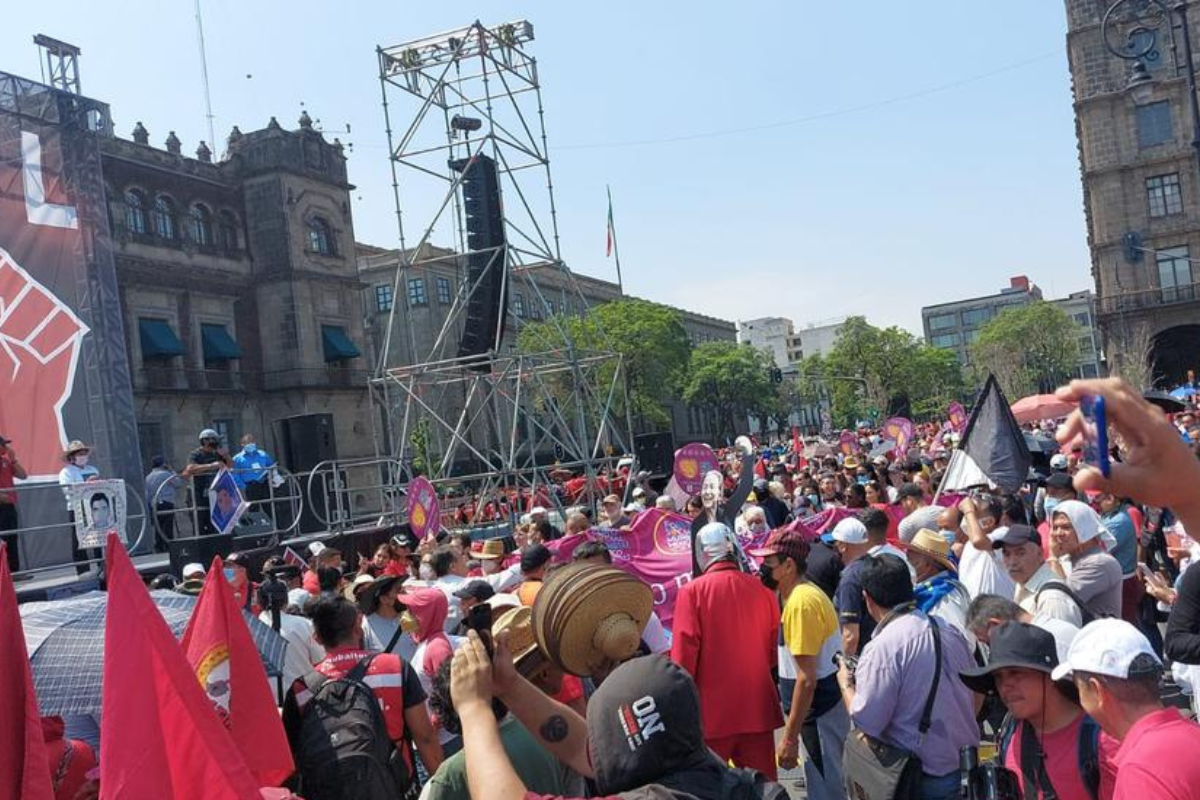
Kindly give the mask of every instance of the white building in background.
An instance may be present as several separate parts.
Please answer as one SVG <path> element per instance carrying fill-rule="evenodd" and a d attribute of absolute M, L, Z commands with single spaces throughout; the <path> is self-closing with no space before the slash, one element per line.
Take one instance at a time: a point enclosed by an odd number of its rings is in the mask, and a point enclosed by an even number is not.
<path fill-rule="evenodd" d="M 789 344 L 793 331 L 793 324 L 790 319 L 779 317 L 767 317 L 737 322 L 737 342 L 743 344 L 749 344 L 758 349 L 770 352 L 777 367 L 784 368 L 791 362 Z"/>
<path fill-rule="evenodd" d="M 788 350 L 790 363 L 795 363 L 807 356 L 815 354 L 826 355 L 832 350 L 841 331 L 845 318 L 833 320 L 827 320 L 810 323 L 799 329 L 794 330 L 789 340 Z"/>
<path fill-rule="evenodd" d="M 1101 377 L 1107 373 L 1100 344 L 1101 339 L 1099 331 L 1096 327 L 1096 300 L 1094 292 L 1090 290 L 1084 290 L 1071 293 L 1065 298 L 1049 301 L 1066 313 L 1081 328 L 1078 333 L 1079 351 L 1079 361 L 1075 376 L 1082 378 L 1090 378 Z"/>

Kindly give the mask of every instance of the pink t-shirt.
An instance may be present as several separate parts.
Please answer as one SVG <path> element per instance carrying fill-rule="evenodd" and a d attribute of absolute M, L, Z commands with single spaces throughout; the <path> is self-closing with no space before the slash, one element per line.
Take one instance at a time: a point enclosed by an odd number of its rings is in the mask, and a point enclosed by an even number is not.
<path fill-rule="evenodd" d="M 1079 734 L 1085 716 L 1081 713 L 1071 724 L 1044 737 L 1042 744 L 1046 757 L 1046 767 L 1049 780 L 1060 800 L 1093 800 L 1079 771 Z M 1117 744 L 1101 733 L 1098 751 L 1100 773 L 1099 800 L 1108 800 L 1113 797 L 1115 774 L 1112 759 Z M 1014 734 L 1007 750 L 1004 766 L 1016 774 L 1023 793 L 1025 780 L 1021 770 L 1021 731 L 1019 727 Z M 1038 797 L 1044 796 L 1039 788 Z"/>
<path fill-rule="evenodd" d="M 1200 726 L 1182 717 L 1175 708 L 1166 708 L 1143 717 L 1130 728 L 1116 753 L 1115 762 L 1118 772 L 1113 798 L 1117 800 L 1189 800 L 1200 798 Z"/>

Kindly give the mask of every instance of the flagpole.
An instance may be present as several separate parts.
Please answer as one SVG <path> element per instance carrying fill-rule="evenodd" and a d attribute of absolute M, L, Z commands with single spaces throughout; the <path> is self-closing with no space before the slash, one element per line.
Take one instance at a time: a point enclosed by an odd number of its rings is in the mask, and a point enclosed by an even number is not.
<path fill-rule="evenodd" d="M 606 183 L 606 190 L 608 199 L 609 219 L 609 234 L 612 239 L 612 250 L 615 261 L 619 294 L 623 295 L 623 285 L 617 238 L 615 228 L 615 221 L 613 215 L 612 209 L 611 188 Z"/>

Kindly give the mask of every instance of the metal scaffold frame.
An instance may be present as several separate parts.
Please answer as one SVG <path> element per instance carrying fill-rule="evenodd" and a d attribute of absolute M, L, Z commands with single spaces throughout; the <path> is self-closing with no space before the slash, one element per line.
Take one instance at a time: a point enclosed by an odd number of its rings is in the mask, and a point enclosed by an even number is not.
<path fill-rule="evenodd" d="M 615 352 L 578 350 L 569 333 L 568 314 L 585 312 L 588 304 L 561 256 L 537 62 L 523 47 L 533 39 L 533 26 L 524 20 L 488 28 L 477 21 L 468 27 L 390 47 L 376 48 L 400 243 L 390 311 L 370 389 L 382 428 L 376 437 L 381 449 L 410 463 L 414 456 L 413 434 L 420 436 L 426 469 L 434 479 L 472 477 L 486 486 L 534 485 L 545 479 L 547 462 L 593 477 L 613 453 L 630 452 L 628 402 L 623 365 Z M 503 261 L 504 296 L 519 288 L 538 311 L 527 315 L 551 325 L 563 347 L 531 354 L 511 349 L 527 316 L 505 309 L 493 342 L 508 341 L 483 356 L 459 357 L 458 346 L 472 296 L 482 289 L 465 277 L 470 245 L 460 189 L 467 171 L 450 166 L 485 156 L 495 162 L 506 244 L 474 253 Z M 410 276 L 428 275 L 435 267 L 454 270 L 459 276 L 449 310 L 431 344 L 418 345 L 408 290 Z M 403 100 L 412 112 L 403 127 L 393 128 L 394 107 Z M 406 219 L 421 218 L 420 237 L 411 248 L 406 235 Z M 435 246 L 435 237 L 455 242 L 451 252 Z"/>

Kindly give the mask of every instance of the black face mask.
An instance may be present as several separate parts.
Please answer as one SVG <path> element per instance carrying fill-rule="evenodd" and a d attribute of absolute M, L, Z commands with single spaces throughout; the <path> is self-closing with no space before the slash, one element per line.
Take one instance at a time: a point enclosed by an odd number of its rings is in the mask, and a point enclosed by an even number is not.
<path fill-rule="evenodd" d="M 403 613 L 406 609 L 406 606 L 398 600 L 393 601 L 393 607 L 396 613 L 399 614 Z"/>
<path fill-rule="evenodd" d="M 777 589 L 779 584 L 772 574 L 773 571 L 766 563 L 761 563 L 758 572 L 760 580 L 765 587 L 773 591 Z"/>

